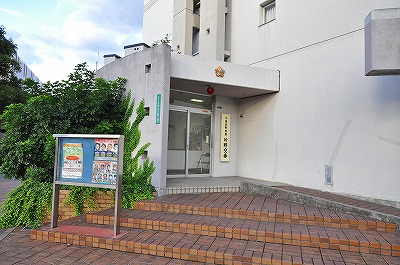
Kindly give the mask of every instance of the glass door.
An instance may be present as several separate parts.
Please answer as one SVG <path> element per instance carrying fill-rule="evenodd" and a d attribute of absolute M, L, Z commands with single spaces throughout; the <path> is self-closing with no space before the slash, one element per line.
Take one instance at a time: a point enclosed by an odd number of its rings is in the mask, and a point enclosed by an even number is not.
<path fill-rule="evenodd" d="M 168 138 L 167 168 L 167 176 L 182 177 L 186 176 L 186 153 L 187 145 L 186 141 L 187 137 L 187 127 L 188 111 L 180 111 L 170 110 L 169 113 Z"/>
<path fill-rule="evenodd" d="M 188 162 L 187 164 L 189 177 L 191 175 L 205 174 L 210 175 L 210 135 L 211 115 L 199 113 L 195 113 L 189 112 L 190 116 L 189 144 L 188 145 Z"/>
<path fill-rule="evenodd" d="M 210 147 L 211 139 L 211 114 L 207 112 L 203 114 L 202 110 L 193 110 L 186 108 L 178 108 L 169 110 L 168 154 L 167 155 L 167 177 L 169 178 L 186 177 L 210 175 L 211 163 Z"/>

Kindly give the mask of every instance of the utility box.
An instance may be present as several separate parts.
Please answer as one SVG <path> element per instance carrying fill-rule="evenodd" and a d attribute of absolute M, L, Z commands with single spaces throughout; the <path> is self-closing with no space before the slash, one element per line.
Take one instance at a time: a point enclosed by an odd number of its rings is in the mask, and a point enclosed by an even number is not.
<path fill-rule="evenodd" d="M 365 75 L 368 76 L 396 75 L 400 75 L 400 8 L 393 8 L 389 9 L 384 9 L 372 10 L 364 20 L 365 26 Z"/>

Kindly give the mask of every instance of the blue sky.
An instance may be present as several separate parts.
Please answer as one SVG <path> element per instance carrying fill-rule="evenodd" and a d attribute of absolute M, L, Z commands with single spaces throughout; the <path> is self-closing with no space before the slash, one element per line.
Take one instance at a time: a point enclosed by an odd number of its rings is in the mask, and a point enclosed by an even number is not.
<path fill-rule="evenodd" d="M 115 53 L 120 55 L 124 55 L 123 46 L 140 42 L 142 38 L 142 24 L 143 0 L 35 0 L 0 0 L 0 25 L 5 26 L 8 38 L 12 38 L 18 46 L 18 53 L 39 79 L 43 82 L 66 79 L 68 75 L 78 63 L 87 62 L 91 70 L 95 70 L 97 60 L 99 69 L 103 64 L 103 55 Z"/>

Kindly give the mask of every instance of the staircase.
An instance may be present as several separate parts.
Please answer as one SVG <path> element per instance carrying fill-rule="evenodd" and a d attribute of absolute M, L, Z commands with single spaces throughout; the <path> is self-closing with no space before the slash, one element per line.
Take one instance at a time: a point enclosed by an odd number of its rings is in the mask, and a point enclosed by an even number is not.
<path fill-rule="evenodd" d="M 31 237 L 35 239 L 71 244 L 160 256 L 196 262 L 214 264 L 400 264 L 400 238 L 396 231 L 396 224 L 318 208 L 263 196 L 250 195 L 242 193 L 212 193 L 208 194 L 189 194 L 167 195 L 151 200 L 135 203 L 135 210 L 122 210 L 121 234 L 112 238 L 113 209 L 74 218 L 61 222 L 59 227 L 53 230 L 45 227 L 32 231 Z"/>

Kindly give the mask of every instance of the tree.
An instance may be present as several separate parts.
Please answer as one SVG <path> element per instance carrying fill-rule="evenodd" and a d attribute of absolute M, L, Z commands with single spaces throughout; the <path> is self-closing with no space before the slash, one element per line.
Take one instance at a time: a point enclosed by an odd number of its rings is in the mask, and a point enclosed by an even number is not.
<path fill-rule="evenodd" d="M 134 108 L 134 102 L 130 100 L 130 95 L 123 96 L 126 79 L 118 78 L 113 81 L 107 81 L 101 78 L 96 78 L 94 72 L 87 69 L 87 63 L 76 65 L 74 72 L 70 74 L 67 80 L 48 83 L 42 85 L 28 79 L 24 83 L 24 88 L 30 96 L 29 100 L 25 103 L 13 104 L 8 107 L 0 117 L 6 130 L 6 135 L 0 141 L 0 173 L 4 173 L 7 178 L 13 178 L 22 180 L 22 184 L 11 192 L 5 202 L 0 208 L 0 228 L 27 225 L 34 227 L 39 226 L 50 209 L 55 148 L 55 141 L 52 135 L 56 133 L 81 134 L 125 134 L 125 139 L 123 168 L 124 166 L 122 189 L 124 207 L 133 207 L 133 201 L 151 198 L 154 188 L 151 184 L 151 176 L 155 169 L 154 164 L 148 159 L 140 166 L 138 160 L 150 143 L 147 143 L 133 154 L 139 145 L 141 133 L 138 126 L 147 114 L 142 100 L 136 111 L 137 116 L 134 122 L 130 123 Z M 99 188 L 72 186 L 66 201 L 74 206 L 77 214 L 82 213 L 84 204 L 90 204 Z"/>
<path fill-rule="evenodd" d="M 16 77 L 16 73 L 20 70 L 19 62 L 16 60 L 17 50 L 17 46 L 12 39 L 8 39 L 5 37 L 6 33 L 4 26 L 0 26 L 0 114 L 4 112 L 5 107 L 13 103 L 25 102 L 26 94 L 21 88 L 21 81 Z"/>
<path fill-rule="evenodd" d="M 26 83 L 26 90 L 35 95 L 25 103 L 13 104 L 8 107 L 0 117 L 7 134 L 0 142 L 0 172 L 8 178 L 13 178 L 22 180 L 34 177 L 43 182 L 51 182 L 53 174 L 54 154 L 54 139 L 51 135 L 56 133 L 81 134 L 87 133 L 108 134 L 121 134 L 123 126 L 122 121 L 126 108 L 123 102 L 123 96 L 125 79 L 119 78 L 113 81 L 107 81 L 101 78 L 95 78 L 94 72 L 87 69 L 87 63 L 76 65 L 74 72 L 70 74 L 68 79 L 40 85 L 34 82 Z"/>

